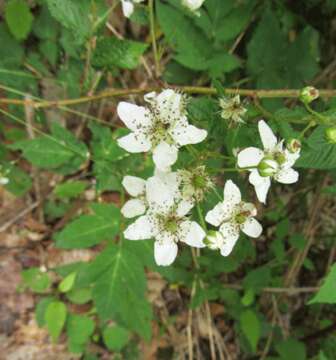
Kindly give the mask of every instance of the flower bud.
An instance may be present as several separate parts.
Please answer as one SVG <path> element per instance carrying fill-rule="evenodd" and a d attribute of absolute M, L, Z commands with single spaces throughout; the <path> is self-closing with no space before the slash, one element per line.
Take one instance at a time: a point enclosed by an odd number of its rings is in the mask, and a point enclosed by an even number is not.
<path fill-rule="evenodd" d="M 319 90 L 311 86 L 306 86 L 308 87 L 303 88 L 300 93 L 300 100 L 304 103 L 308 104 L 319 97 Z"/>
<path fill-rule="evenodd" d="M 5 177 L 0 176 L 0 185 L 7 185 L 9 183 L 9 179 Z"/>
<path fill-rule="evenodd" d="M 325 134 L 326 138 L 329 143 L 336 144 L 336 126 L 332 126 L 334 127 L 330 127 L 325 130 Z"/>
<path fill-rule="evenodd" d="M 286 147 L 290 153 L 295 153 L 299 151 L 300 151 L 301 147 L 301 141 L 295 138 L 291 138 L 287 143 Z"/>
<path fill-rule="evenodd" d="M 276 174 L 279 168 L 279 163 L 271 157 L 264 157 L 261 161 L 258 166 L 258 169 L 260 176 L 265 177 L 274 176 L 272 175 Z"/>
<path fill-rule="evenodd" d="M 209 230 L 206 237 L 204 240 L 204 244 L 209 248 L 212 250 L 216 250 L 220 248 L 222 244 L 223 240 L 223 237 L 219 231 Z"/>

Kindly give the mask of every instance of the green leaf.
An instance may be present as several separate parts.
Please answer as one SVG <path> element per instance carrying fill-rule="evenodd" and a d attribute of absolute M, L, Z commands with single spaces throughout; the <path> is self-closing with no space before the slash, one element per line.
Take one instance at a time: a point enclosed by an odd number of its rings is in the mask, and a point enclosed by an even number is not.
<path fill-rule="evenodd" d="M 306 360 L 306 352 L 304 344 L 292 338 L 288 339 L 276 344 L 276 349 L 280 356 L 281 360 Z"/>
<path fill-rule="evenodd" d="M 5 10 L 5 18 L 8 26 L 11 32 L 17 40 L 21 40 L 25 39 L 28 35 L 30 33 L 33 20 L 33 16 L 27 3 L 25 0 L 9 0 L 6 5 Z"/>
<path fill-rule="evenodd" d="M 92 292 L 91 288 L 82 288 L 80 289 L 74 289 L 66 293 L 67 298 L 73 303 L 76 304 L 80 305 L 88 303 L 92 298 Z"/>
<path fill-rule="evenodd" d="M 66 327 L 66 331 L 68 336 L 71 343 L 79 344 L 79 345 L 87 343 L 90 337 L 93 333 L 95 328 L 95 324 L 93 320 L 87 316 L 72 314 L 68 316 Z"/>
<path fill-rule="evenodd" d="M 67 309 L 64 303 L 59 301 L 54 301 L 49 304 L 46 310 L 45 315 L 45 322 L 49 333 L 54 343 L 57 342 L 58 339 L 61 333 L 65 323 L 67 316 Z"/>
<path fill-rule="evenodd" d="M 30 269 L 22 271 L 21 274 L 24 285 L 28 286 L 33 292 L 39 293 L 43 293 L 50 287 L 51 283 L 51 281 L 47 273 L 41 272 L 39 268 L 30 268 Z"/>
<path fill-rule="evenodd" d="M 59 184 L 55 187 L 54 192 L 55 196 L 56 196 L 61 199 L 71 198 L 75 198 L 84 192 L 87 186 L 88 185 L 84 182 L 78 181 L 71 181 L 61 184 Z"/>
<path fill-rule="evenodd" d="M 9 180 L 8 184 L 6 184 L 5 188 L 16 196 L 22 196 L 29 191 L 32 185 L 32 181 L 29 175 L 19 168 L 11 163 L 5 163 L 7 164 L 2 164 L 4 172 L 5 172 L 6 176 Z"/>
<path fill-rule="evenodd" d="M 116 67 L 124 69 L 133 69 L 138 66 L 140 57 L 143 55 L 148 46 L 147 44 L 129 40 L 123 40 L 113 37 L 106 37 L 98 40 L 97 43 L 96 48 L 93 55 L 92 64 L 96 67 L 100 68 L 105 67 L 112 69 Z"/>
<path fill-rule="evenodd" d="M 323 170 L 336 168 L 336 144 L 328 143 L 325 137 L 325 131 L 328 126 L 318 126 L 311 135 L 308 139 L 307 144 L 303 147 L 301 156 L 298 160 L 295 165 L 297 167 L 319 169 Z"/>
<path fill-rule="evenodd" d="M 74 284 L 76 276 L 76 272 L 73 272 L 69 274 L 60 282 L 58 287 L 59 291 L 64 293 L 69 292 L 72 288 Z"/>
<path fill-rule="evenodd" d="M 98 208 L 108 210 L 111 217 L 101 216 L 101 214 L 89 215 L 82 215 L 68 225 L 60 232 L 54 236 L 57 247 L 65 249 L 82 248 L 87 248 L 98 244 L 104 240 L 112 240 L 117 233 L 118 233 L 120 220 L 120 210 L 113 205 L 99 204 L 95 206 Z"/>
<path fill-rule="evenodd" d="M 21 65 L 23 58 L 24 54 L 24 50 L 22 46 L 18 42 L 8 31 L 6 25 L 2 23 L 0 26 L 0 40 L 1 44 L 0 49 L 0 62 L 1 66 L 10 69 L 14 68 Z M 0 72 L 0 78 L 2 82 L 7 78 L 2 74 Z"/>
<path fill-rule="evenodd" d="M 35 311 L 35 313 L 36 321 L 39 327 L 41 327 L 45 325 L 45 313 L 48 306 L 48 305 L 56 300 L 54 297 L 44 297 L 46 298 L 42 298 L 36 306 Z"/>
<path fill-rule="evenodd" d="M 129 332 L 125 328 L 118 326 L 114 326 L 112 327 L 108 327 L 104 329 L 103 334 L 103 339 L 105 344 L 109 350 L 116 351 L 121 351 L 123 348 L 127 343 L 129 339 Z"/>
<path fill-rule="evenodd" d="M 52 16 L 58 21 L 67 29 L 74 33 L 74 41 L 79 44 L 81 44 L 89 37 L 91 29 L 91 24 L 89 16 L 91 13 L 91 0 L 83 0 L 79 1 L 75 0 L 46 0 L 49 10 Z"/>
<path fill-rule="evenodd" d="M 243 311 L 240 316 L 240 325 L 243 333 L 246 337 L 250 344 L 253 351 L 254 352 L 256 352 L 257 348 L 257 346 L 261 333 L 260 321 L 254 311 L 253 311 L 249 309 L 244 311 Z"/>
<path fill-rule="evenodd" d="M 324 282 L 321 287 L 317 294 L 309 301 L 309 304 L 320 303 L 336 304 L 336 264 L 334 264 L 325 279 Z"/>
<path fill-rule="evenodd" d="M 134 255 L 122 246 L 113 245 L 104 251 L 104 257 L 96 257 L 100 261 L 96 261 L 95 265 L 98 269 L 93 291 L 93 299 L 100 317 L 105 320 L 111 318 L 115 319 L 130 329 L 135 331 L 141 336 L 148 340 L 151 335 L 151 322 L 152 314 L 150 304 L 145 300 L 146 280 L 143 266 Z"/>

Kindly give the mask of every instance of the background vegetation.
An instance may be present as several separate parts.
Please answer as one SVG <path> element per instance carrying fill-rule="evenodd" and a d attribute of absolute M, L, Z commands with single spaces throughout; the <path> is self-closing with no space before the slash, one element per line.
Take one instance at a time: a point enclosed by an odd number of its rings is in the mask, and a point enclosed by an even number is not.
<path fill-rule="evenodd" d="M 198 16 L 183 7 L 179 0 L 155 0 L 139 4 L 130 19 L 124 18 L 118 1 L 100 0 L 0 0 L 0 172 L 10 181 L 0 189 L 0 264 L 2 297 L 0 327 L 4 335 L 0 342 L 8 359 L 16 359 L 21 354 L 31 354 L 31 359 L 63 359 L 75 357 L 87 359 L 223 359 L 332 360 L 336 358 L 336 289 L 335 244 L 336 144 L 326 140 L 325 129 L 336 125 L 334 86 L 336 78 L 336 0 L 320 0 L 206 0 Z M 225 258 L 210 249 L 203 250 L 195 266 L 189 249 L 185 247 L 173 266 L 165 268 L 154 265 L 152 241 L 128 242 L 120 236 L 125 224 L 119 209 L 126 196 L 121 185 L 122 176 L 129 174 L 146 177 L 154 171 L 151 159 L 140 154 L 130 156 L 116 144 L 116 139 L 127 132 L 115 114 L 119 98 L 141 102 L 143 93 L 169 86 L 188 86 L 183 90 L 193 96 L 188 103 L 189 116 L 193 123 L 209 131 L 208 142 L 195 147 L 216 176 L 219 192 L 228 176 L 237 182 L 248 198 L 255 196 L 243 177 L 234 173 L 220 174 L 222 168 L 235 165 L 225 156 L 232 156 L 233 150 L 256 144 L 258 119 L 265 118 L 282 138 L 289 139 L 305 131 L 302 156 L 297 165 L 301 180 L 292 187 L 273 186 L 266 208 L 259 205 L 258 212 L 265 228 L 262 237 L 255 241 L 242 236 L 232 254 Z M 231 127 L 221 118 L 216 94 L 240 94 L 248 110 L 244 127 Z M 299 90 L 307 84 L 330 90 L 307 108 L 298 100 Z M 216 203 L 216 196 L 211 193 L 201 207 L 205 212 Z M 193 164 L 189 154 L 181 151 L 179 165 Z"/>

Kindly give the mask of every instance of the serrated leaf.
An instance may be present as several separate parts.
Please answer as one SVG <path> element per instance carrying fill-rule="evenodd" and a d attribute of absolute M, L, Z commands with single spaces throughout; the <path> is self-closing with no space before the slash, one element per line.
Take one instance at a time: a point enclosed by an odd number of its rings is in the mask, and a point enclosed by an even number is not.
<path fill-rule="evenodd" d="M 11 32 L 17 40 L 22 40 L 26 38 L 30 32 L 33 20 L 33 16 L 27 3 L 25 0 L 10 0 L 6 2 L 5 13 L 5 18 L 8 26 Z"/>
<path fill-rule="evenodd" d="M 310 300 L 308 304 L 321 303 L 335 304 L 336 302 L 336 264 L 334 264 L 331 268 L 330 272 L 329 272 L 317 294 Z"/>
<path fill-rule="evenodd" d="M 249 309 L 241 313 L 240 318 L 240 324 L 243 332 L 250 344 L 253 351 L 255 353 L 257 349 L 257 345 L 261 334 L 260 322 L 257 316 L 254 311 L 253 311 Z"/>
<path fill-rule="evenodd" d="M 301 156 L 298 160 L 295 165 L 297 167 L 319 169 L 323 170 L 336 168 L 336 144 L 332 144 L 327 142 L 325 135 L 325 131 L 328 126 L 318 126 L 311 135 L 308 139 L 306 146 L 303 147 Z"/>
<path fill-rule="evenodd" d="M 98 244 L 102 241 L 112 239 L 118 233 L 120 217 L 119 211 L 115 211 L 116 207 L 112 205 L 104 205 L 110 208 L 114 216 L 110 218 L 97 215 L 82 215 L 68 225 L 60 232 L 53 237 L 56 241 L 56 246 L 64 249 L 83 248 L 87 248 Z"/>
<path fill-rule="evenodd" d="M 46 310 L 45 315 L 45 322 L 49 333 L 54 343 L 57 342 L 58 339 L 61 333 L 65 323 L 67 315 L 67 309 L 64 303 L 59 301 L 54 301 L 49 304 Z"/>
<path fill-rule="evenodd" d="M 124 69 L 133 69 L 137 67 L 139 63 L 140 58 L 146 50 L 148 46 L 147 44 L 134 41 L 130 40 L 122 40 L 115 37 L 106 37 L 98 40 L 93 56 L 92 63 L 94 66 L 99 68 L 103 67 L 112 68 L 116 67 Z"/>
<path fill-rule="evenodd" d="M 49 10 L 52 16 L 58 21 L 67 29 L 73 32 L 75 35 L 74 39 L 77 43 L 81 44 L 90 36 L 91 26 L 89 16 L 91 13 L 91 0 L 83 0 L 79 1 L 75 0 L 46 0 Z"/>
<path fill-rule="evenodd" d="M 56 196 L 61 199 L 72 198 L 74 198 L 78 196 L 83 193 L 86 188 L 87 184 L 85 182 L 77 181 L 71 181 L 61 184 L 59 184 L 55 187 L 54 192 L 55 196 Z"/>
<path fill-rule="evenodd" d="M 143 267 L 134 255 L 121 246 L 113 245 L 108 248 L 105 252 L 105 258 L 109 261 L 104 266 L 105 272 L 98 277 L 94 285 L 93 293 L 93 297 L 99 316 L 103 319 L 115 318 L 117 320 L 128 328 L 135 331 L 145 339 L 149 339 L 151 335 L 151 326 L 150 321 L 152 317 L 151 307 L 145 298 L 146 280 Z"/>

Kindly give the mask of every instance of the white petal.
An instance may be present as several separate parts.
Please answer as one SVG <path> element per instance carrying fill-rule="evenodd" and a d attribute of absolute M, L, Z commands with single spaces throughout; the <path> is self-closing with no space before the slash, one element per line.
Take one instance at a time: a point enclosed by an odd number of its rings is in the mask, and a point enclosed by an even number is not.
<path fill-rule="evenodd" d="M 156 146 L 153 150 L 153 160 L 158 169 L 164 171 L 166 170 L 172 165 L 176 162 L 178 155 L 178 150 L 176 146 L 174 145 L 169 145 L 169 144 L 165 142 L 161 142 L 160 144 Z"/>
<path fill-rule="evenodd" d="M 154 246 L 154 255 L 157 265 L 163 266 L 167 266 L 172 264 L 177 256 L 178 248 L 175 242 L 171 241 L 155 241 Z"/>
<path fill-rule="evenodd" d="M 133 3 L 127 0 L 121 0 L 122 2 L 122 10 L 125 17 L 129 18 L 132 14 L 134 10 L 134 6 Z"/>
<path fill-rule="evenodd" d="M 210 224 L 214 226 L 219 226 L 222 222 L 231 218 L 232 212 L 234 208 L 233 204 L 228 202 L 220 202 L 211 210 L 206 214 L 205 220 Z"/>
<path fill-rule="evenodd" d="M 121 209 L 121 212 L 125 218 L 131 218 L 144 214 L 146 210 L 146 206 L 143 200 L 137 199 L 131 199 L 125 203 Z"/>
<path fill-rule="evenodd" d="M 258 127 L 262 143 L 263 143 L 264 149 L 270 150 L 277 146 L 277 139 L 272 130 L 266 123 L 264 120 L 260 120 L 258 123 Z"/>
<path fill-rule="evenodd" d="M 237 204 L 241 202 L 241 193 L 238 187 L 230 180 L 227 180 L 224 187 L 224 202 L 230 202 L 233 204 Z"/>
<path fill-rule="evenodd" d="M 253 184 L 255 189 L 258 200 L 263 203 L 266 203 L 266 200 L 267 194 L 271 184 L 271 180 L 270 177 L 261 177 L 256 169 L 252 171 L 249 177 L 249 180 L 251 184 Z"/>
<path fill-rule="evenodd" d="M 169 132 L 175 141 L 175 142 L 181 146 L 183 146 L 189 144 L 196 144 L 201 142 L 205 139 L 207 135 L 207 131 L 188 124 L 187 121 L 178 121 L 175 127 L 169 131 Z"/>
<path fill-rule="evenodd" d="M 275 180 L 281 183 L 286 184 L 290 184 L 294 183 L 298 181 L 299 173 L 293 169 L 291 168 L 287 168 L 289 169 L 282 169 L 274 176 Z"/>
<path fill-rule="evenodd" d="M 185 237 L 180 239 L 183 242 L 193 247 L 201 248 L 206 246 L 205 245 L 202 240 L 205 238 L 206 234 L 204 230 L 202 228 L 197 222 L 193 221 L 185 220 L 187 221 L 182 222 L 180 226 L 181 226 L 181 230 L 186 233 Z"/>
<path fill-rule="evenodd" d="M 131 153 L 148 152 L 151 148 L 151 143 L 144 135 L 140 134 L 131 133 L 117 140 L 119 146 Z"/>
<path fill-rule="evenodd" d="M 145 193 L 146 185 L 146 181 L 143 179 L 138 177 L 132 176 L 128 176 L 128 175 L 123 178 L 122 184 L 126 191 L 132 196 L 136 197 L 144 194 Z"/>
<path fill-rule="evenodd" d="M 124 233 L 125 238 L 129 240 L 140 240 L 149 239 L 153 237 L 157 234 L 158 228 L 157 230 L 157 225 L 150 216 L 146 215 L 142 215 L 144 216 L 139 217 L 135 222 L 128 226 Z"/>
<path fill-rule="evenodd" d="M 146 183 L 146 195 L 147 201 L 151 207 L 155 211 L 163 214 L 169 211 L 173 205 L 175 200 L 175 188 L 169 186 L 164 182 L 162 178 L 155 176 L 148 179 Z"/>
<path fill-rule="evenodd" d="M 249 217 L 242 226 L 241 229 L 245 234 L 251 237 L 255 238 L 259 237 L 262 232 L 262 227 L 260 223 L 255 219 L 253 217 Z"/>
<path fill-rule="evenodd" d="M 286 148 L 284 152 L 286 159 L 285 165 L 284 163 L 282 166 L 282 167 L 287 168 L 289 168 L 293 166 L 300 156 L 300 150 L 295 152 L 289 152 Z"/>
<path fill-rule="evenodd" d="M 159 110 L 162 117 L 167 123 L 171 123 L 175 121 L 180 118 L 183 114 L 181 112 L 181 104 L 182 96 L 178 93 L 171 89 L 166 89 L 157 95 L 156 99 Z"/>
<path fill-rule="evenodd" d="M 226 256 L 228 256 L 231 252 L 239 237 L 239 227 L 229 222 L 227 222 L 222 225 L 219 230 L 221 233 L 223 237 L 223 244 L 221 247 L 221 255 Z"/>
<path fill-rule="evenodd" d="M 9 179 L 5 177 L 0 177 L 0 185 L 7 185 L 9 183 Z"/>
<path fill-rule="evenodd" d="M 188 214 L 191 209 L 193 208 L 195 204 L 194 201 L 190 200 L 180 200 L 178 203 L 177 209 L 176 210 L 176 214 L 178 217 L 182 217 Z"/>
<path fill-rule="evenodd" d="M 249 147 L 239 152 L 237 156 L 237 161 L 238 167 L 243 168 L 247 167 L 258 166 L 258 165 L 264 156 L 264 152 L 261 150 L 257 148 L 253 147 Z"/>
<path fill-rule="evenodd" d="M 120 102 L 117 107 L 117 112 L 119 117 L 130 130 L 135 131 L 142 127 L 148 126 L 152 123 L 150 111 L 144 107 L 135 105 L 131 103 L 125 102 Z"/>

